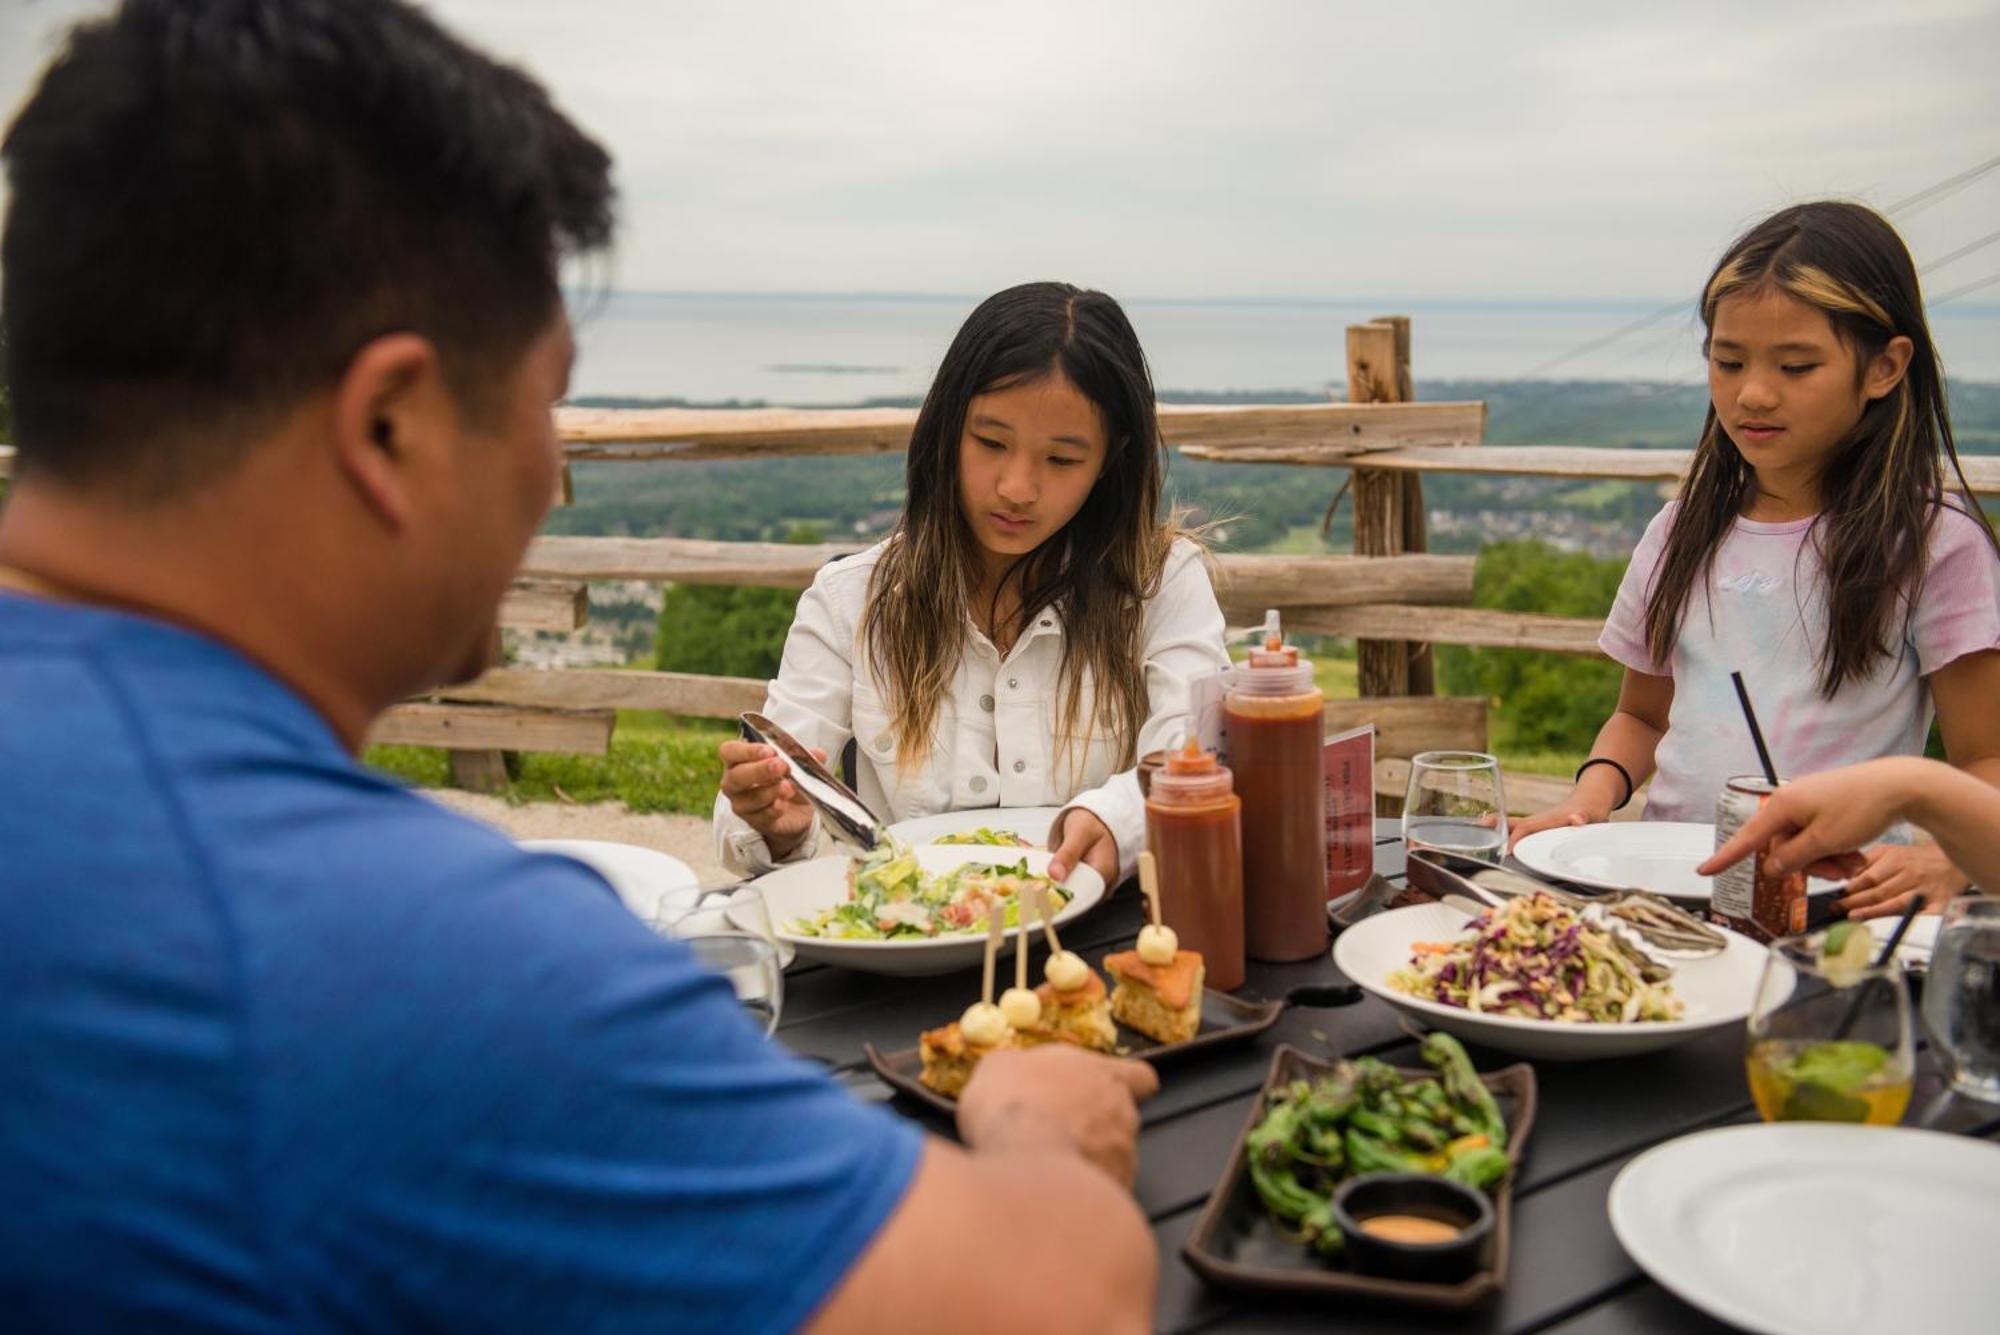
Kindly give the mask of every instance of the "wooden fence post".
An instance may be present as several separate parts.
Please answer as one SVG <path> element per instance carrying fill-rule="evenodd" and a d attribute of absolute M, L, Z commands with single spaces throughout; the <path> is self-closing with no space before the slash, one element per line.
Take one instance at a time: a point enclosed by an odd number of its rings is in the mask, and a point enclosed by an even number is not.
<path fill-rule="evenodd" d="M 1381 556 L 1425 552 L 1427 540 L 1421 478 L 1418 474 L 1355 468 L 1352 478 L 1355 520 L 1355 554 Z M 1348 398 L 1353 403 L 1410 402 L 1414 398 L 1408 316 L 1390 316 L 1347 328 Z M 1363 696 L 1433 695 L 1434 669 L 1427 647 L 1406 642 L 1363 640 L 1357 644 L 1359 688 Z"/>
<path fill-rule="evenodd" d="M 470 791 L 489 794 L 504 793 L 510 780 L 507 753 L 497 750 L 454 750 L 448 752 L 453 785 Z M 496 665 L 504 663 L 501 629 L 497 625 L 492 629 L 488 650 L 488 662 Z"/>

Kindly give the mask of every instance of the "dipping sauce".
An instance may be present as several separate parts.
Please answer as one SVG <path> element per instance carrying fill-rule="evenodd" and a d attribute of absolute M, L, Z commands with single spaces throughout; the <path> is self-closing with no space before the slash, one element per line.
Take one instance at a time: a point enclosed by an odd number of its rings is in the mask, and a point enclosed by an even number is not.
<path fill-rule="evenodd" d="M 1431 1244 L 1455 1241 L 1463 1231 L 1460 1227 L 1437 1219 L 1407 1214 L 1384 1214 L 1370 1217 L 1359 1221 L 1359 1227 L 1371 1235 L 1390 1242 L 1405 1244 Z"/>

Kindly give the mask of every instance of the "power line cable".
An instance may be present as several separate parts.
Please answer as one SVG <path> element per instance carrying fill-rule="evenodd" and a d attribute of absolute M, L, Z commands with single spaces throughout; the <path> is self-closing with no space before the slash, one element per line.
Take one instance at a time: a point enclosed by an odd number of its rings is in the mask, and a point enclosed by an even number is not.
<path fill-rule="evenodd" d="M 1977 251 L 2000 240 L 2000 231 L 1996 231 L 1963 246 L 1922 266 L 1919 273 L 1928 273 L 1967 255 Z"/>
<path fill-rule="evenodd" d="M 1521 381 L 1539 379 L 1550 370 L 1621 340 L 1689 307 L 1691 302 L 1679 301 L 1579 345 L 1513 378 Z M 2000 167 L 2000 156 L 1996 156 L 1937 182 L 1883 208 L 1885 216 L 1893 216 L 1927 207 Z M 1995 234 L 1938 260 L 1926 267 L 1934 268 L 1990 243 L 2000 235 Z"/>
<path fill-rule="evenodd" d="M 2000 273 L 1995 273 L 1985 278 L 1949 291 L 1928 301 L 1927 306 L 1934 308 L 1966 295 L 2000 284 Z"/>

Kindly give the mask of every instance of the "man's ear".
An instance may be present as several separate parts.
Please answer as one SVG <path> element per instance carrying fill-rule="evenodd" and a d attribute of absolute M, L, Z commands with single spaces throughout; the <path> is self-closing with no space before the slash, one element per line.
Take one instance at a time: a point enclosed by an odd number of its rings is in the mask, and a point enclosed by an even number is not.
<path fill-rule="evenodd" d="M 458 427 L 457 416 L 434 344 L 419 335 L 405 332 L 385 335 L 370 341 L 352 358 L 335 389 L 331 406 L 329 444 L 337 471 L 351 484 L 368 508 L 389 528 L 401 530 L 413 516 L 427 458 L 448 447 Z"/>
<path fill-rule="evenodd" d="M 1892 393 L 1905 377 L 1914 351 L 1913 341 L 1907 336 L 1899 335 L 1889 340 L 1882 352 L 1871 359 L 1864 373 L 1863 384 L 1864 396 L 1870 400 L 1878 400 Z"/>

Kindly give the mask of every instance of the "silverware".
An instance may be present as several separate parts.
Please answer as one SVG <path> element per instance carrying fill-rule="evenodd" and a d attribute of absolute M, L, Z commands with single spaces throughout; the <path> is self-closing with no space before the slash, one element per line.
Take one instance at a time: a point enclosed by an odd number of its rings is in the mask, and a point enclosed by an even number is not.
<path fill-rule="evenodd" d="M 1716 954 L 1727 948 L 1725 934 L 1662 897 L 1641 890 L 1628 890 L 1592 897 L 1578 895 L 1537 878 L 1506 868 L 1429 849 L 1415 849 L 1408 852 L 1407 878 L 1411 884 L 1441 899 L 1448 894 L 1466 895 L 1491 907 L 1528 894 L 1542 893 L 1571 908 L 1579 910 L 1594 903 L 1631 928 L 1651 946 L 1697 956 Z"/>
<path fill-rule="evenodd" d="M 889 840 L 888 830 L 862 799 L 833 774 L 802 744 L 785 729 L 760 713 L 748 712 L 739 715 L 742 734 L 746 740 L 771 746 L 787 761 L 794 784 L 819 812 L 831 836 L 867 854 Z"/>

